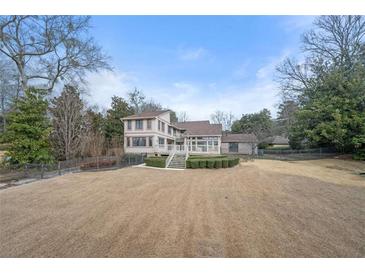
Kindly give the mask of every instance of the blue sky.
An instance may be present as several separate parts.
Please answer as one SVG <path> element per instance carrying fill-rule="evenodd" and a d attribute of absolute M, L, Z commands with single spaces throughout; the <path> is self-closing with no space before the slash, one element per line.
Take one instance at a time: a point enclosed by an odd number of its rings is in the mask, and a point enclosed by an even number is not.
<path fill-rule="evenodd" d="M 265 107 L 271 110 L 274 117 L 278 100 L 278 89 L 273 79 L 275 66 L 288 56 L 300 58 L 300 35 L 310 27 L 314 18 L 307 16 L 94 16 L 92 20 L 93 29 L 92 33 L 96 40 L 111 57 L 114 70 L 93 73 L 88 76 L 90 94 L 89 101 L 103 107 L 108 107 L 112 94 L 125 97 L 127 92 L 136 87 L 142 90 L 145 95 L 176 111 L 186 111 L 190 119 L 208 119 L 215 110 L 231 111 L 238 119 L 243 113 L 257 112 Z"/>

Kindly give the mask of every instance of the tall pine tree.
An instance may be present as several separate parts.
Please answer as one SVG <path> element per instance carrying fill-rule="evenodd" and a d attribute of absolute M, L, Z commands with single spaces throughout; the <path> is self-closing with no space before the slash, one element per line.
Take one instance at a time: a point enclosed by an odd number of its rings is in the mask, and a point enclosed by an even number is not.
<path fill-rule="evenodd" d="M 53 157 L 50 150 L 49 136 L 51 129 L 50 123 L 47 114 L 48 103 L 44 96 L 46 96 L 45 92 L 32 88 L 27 89 L 23 97 L 17 100 L 15 104 L 15 110 L 9 114 L 9 126 L 6 134 L 6 138 L 10 145 L 6 154 L 9 158 L 9 163 L 23 165 L 29 163 L 49 163 L 53 161 Z"/>

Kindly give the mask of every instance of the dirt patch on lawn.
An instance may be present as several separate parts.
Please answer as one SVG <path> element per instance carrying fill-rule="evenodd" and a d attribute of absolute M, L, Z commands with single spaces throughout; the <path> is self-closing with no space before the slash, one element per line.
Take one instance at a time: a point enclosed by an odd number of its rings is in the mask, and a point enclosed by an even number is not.
<path fill-rule="evenodd" d="M 344 165 L 340 160 L 325 162 L 310 161 L 290 162 L 260 160 L 241 164 L 231 169 L 170 171 L 138 168 L 128 168 L 105 172 L 70 174 L 0 191 L 0 256 L 5 257 L 365 257 L 365 179 L 347 170 L 336 170 L 325 166 Z M 351 165 L 354 170 L 363 166 Z"/>

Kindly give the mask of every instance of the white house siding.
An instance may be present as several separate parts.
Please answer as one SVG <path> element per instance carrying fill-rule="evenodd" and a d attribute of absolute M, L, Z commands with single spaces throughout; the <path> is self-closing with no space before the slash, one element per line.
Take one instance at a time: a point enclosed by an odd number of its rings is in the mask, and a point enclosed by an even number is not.
<path fill-rule="evenodd" d="M 195 140 L 194 151 L 191 145 L 189 146 L 190 150 L 189 153 L 210 154 L 220 154 L 221 134 L 221 125 L 214 124 L 210 124 L 209 121 L 203 121 L 189 122 L 189 129 L 185 128 L 185 123 L 182 127 L 170 124 L 170 112 L 159 113 L 159 114 L 153 118 L 153 113 L 133 115 L 124 119 L 124 149 L 125 153 L 156 153 L 163 154 L 168 153 L 172 150 L 183 150 L 187 149 L 187 138 L 191 138 Z M 133 146 L 133 137 L 146 137 L 146 146 Z M 136 128 L 136 120 L 142 120 L 143 125 L 142 129 Z M 202 131 L 202 128 L 204 133 L 207 131 L 207 135 L 194 134 L 194 131 Z M 211 145 L 212 137 L 216 138 L 217 144 L 215 145 Z M 162 146 L 159 143 L 159 138 L 164 138 L 165 142 Z M 151 128 L 147 129 L 147 120 L 151 120 Z M 207 140 L 204 146 L 202 138 L 209 138 L 209 145 Z M 149 146 L 148 137 L 152 137 L 152 146 Z M 128 120 L 131 124 L 131 129 L 128 129 Z M 179 128 L 183 128 L 184 136 Z M 129 146 L 127 146 L 128 142 L 126 141 L 130 138 Z M 164 127 L 162 127 L 162 123 L 164 123 Z M 196 145 L 198 141 L 200 145 Z M 169 128 L 171 129 L 169 133 Z"/>
<path fill-rule="evenodd" d="M 230 152 L 229 149 L 229 143 L 222 143 L 221 146 L 221 150 L 222 154 L 242 154 L 251 155 L 253 150 L 254 150 L 254 153 L 257 154 L 257 148 L 256 144 L 252 143 L 244 143 L 240 142 L 242 143 L 238 143 L 238 152 Z"/>

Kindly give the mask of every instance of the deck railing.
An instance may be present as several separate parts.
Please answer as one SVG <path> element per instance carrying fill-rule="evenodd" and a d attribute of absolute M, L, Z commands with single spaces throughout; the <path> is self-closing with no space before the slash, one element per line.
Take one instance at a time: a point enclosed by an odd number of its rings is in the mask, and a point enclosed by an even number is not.
<path fill-rule="evenodd" d="M 169 153 L 172 151 L 179 153 L 191 152 L 192 153 L 219 153 L 219 148 L 216 146 L 201 145 L 195 146 L 181 145 L 171 144 L 165 145 L 159 144 L 158 149 L 160 152 L 164 152 Z"/>

